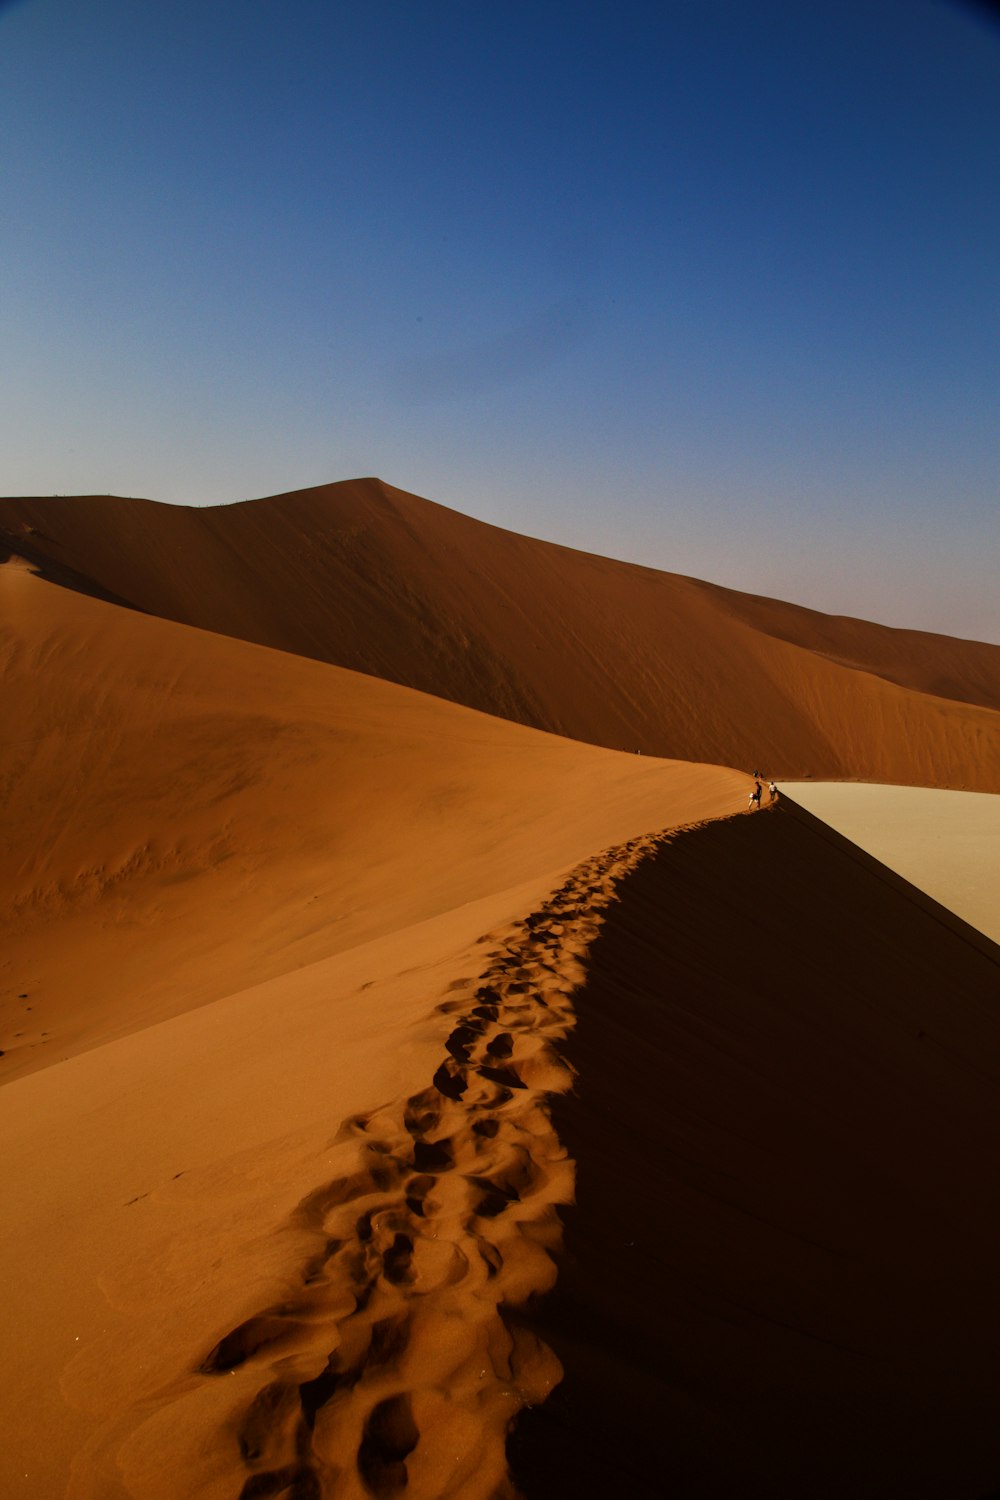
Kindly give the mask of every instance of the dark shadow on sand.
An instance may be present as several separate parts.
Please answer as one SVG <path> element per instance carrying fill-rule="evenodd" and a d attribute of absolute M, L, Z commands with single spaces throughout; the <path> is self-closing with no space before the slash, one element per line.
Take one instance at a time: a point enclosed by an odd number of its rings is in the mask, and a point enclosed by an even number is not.
<path fill-rule="evenodd" d="M 575 1000 L 579 1025 L 564 1050 L 579 1073 L 575 1093 L 554 1103 L 556 1128 L 577 1164 L 577 1204 L 565 1213 L 566 1241 L 555 1290 L 526 1317 L 562 1358 L 566 1378 L 544 1405 L 521 1415 L 509 1445 L 515 1480 L 528 1500 L 599 1496 L 797 1500 L 976 1500 L 995 1489 L 1000 1471 L 996 1368 L 1000 1336 L 1000 949 L 812 817 L 788 803 L 679 834 L 627 878 L 590 953 L 587 981 Z"/>

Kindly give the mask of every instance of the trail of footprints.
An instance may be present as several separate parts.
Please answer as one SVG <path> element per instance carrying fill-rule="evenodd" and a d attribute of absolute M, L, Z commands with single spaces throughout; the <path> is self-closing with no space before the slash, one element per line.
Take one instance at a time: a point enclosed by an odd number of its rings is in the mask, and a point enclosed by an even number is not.
<path fill-rule="evenodd" d="M 451 989 L 463 992 L 437 1007 L 455 1021 L 430 1087 L 368 1115 L 349 1118 L 340 1128 L 360 1146 L 357 1171 L 321 1186 L 299 1205 L 294 1222 L 315 1232 L 316 1252 L 302 1267 L 299 1293 L 232 1329 L 199 1365 L 204 1375 L 224 1374 L 252 1361 L 266 1381 L 237 1419 L 236 1438 L 247 1475 L 238 1500 L 277 1496 L 292 1500 L 359 1500 L 410 1492 L 443 1500 L 503 1500 L 517 1496 L 507 1472 L 504 1439 L 517 1411 L 544 1399 L 563 1373 L 557 1359 L 517 1313 L 554 1283 L 561 1228 L 556 1206 L 572 1199 L 574 1170 L 552 1128 L 546 1100 L 571 1086 L 571 1074 L 554 1047 L 574 1025 L 570 996 L 582 979 L 584 958 L 619 881 L 665 836 L 652 834 L 588 860 L 533 914 L 482 941 L 497 943 L 479 980 L 461 980 Z"/>

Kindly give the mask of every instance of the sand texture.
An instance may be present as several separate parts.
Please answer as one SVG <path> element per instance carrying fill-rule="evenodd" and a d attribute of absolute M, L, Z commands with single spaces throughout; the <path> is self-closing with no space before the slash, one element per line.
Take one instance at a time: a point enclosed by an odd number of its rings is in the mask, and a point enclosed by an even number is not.
<path fill-rule="evenodd" d="M 557 1500 L 571 1496 L 982 1498 L 996 1488 L 995 1395 L 1000 1227 L 989 1185 L 999 1126 L 1000 948 L 789 796 L 747 814 L 753 762 L 841 764 L 845 747 L 888 777 L 990 789 L 998 779 L 991 648 L 840 622 L 501 533 L 371 481 L 203 513 L 111 499 L 0 502 L 11 544 L 0 572 L 1 791 L 0 1138 L 4 1199 L 0 1494 L 35 1500 Z M 650 747 L 685 746 L 670 758 L 614 749 L 616 733 L 644 725 Z"/>
<path fill-rule="evenodd" d="M 1000 647 L 842 619 L 515 535 L 373 480 L 352 481 L 226 507 L 186 508 L 112 497 L 0 499 L 0 546 L 34 562 L 48 577 L 154 614 L 375 675 L 497 715 L 594 744 L 673 758 L 764 769 L 780 777 L 849 778 L 1000 792 Z"/>

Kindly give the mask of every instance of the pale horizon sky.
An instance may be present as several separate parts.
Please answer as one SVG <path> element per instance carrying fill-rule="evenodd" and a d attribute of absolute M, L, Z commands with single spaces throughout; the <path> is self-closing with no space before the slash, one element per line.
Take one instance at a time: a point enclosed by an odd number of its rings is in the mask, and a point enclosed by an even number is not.
<path fill-rule="evenodd" d="M 505 528 L 828 611 L 1000 644 L 1000 29 L 986 8 L 951 0 L 674 0 L 472 6 L 452 0 L 386 0 L 378 6 L 322 0 L 164 1 L 0 0 L 0 300 L 3 334 L 0 494 L 115 493 L 185 504 L 219 504 L 369 474 Z"/>

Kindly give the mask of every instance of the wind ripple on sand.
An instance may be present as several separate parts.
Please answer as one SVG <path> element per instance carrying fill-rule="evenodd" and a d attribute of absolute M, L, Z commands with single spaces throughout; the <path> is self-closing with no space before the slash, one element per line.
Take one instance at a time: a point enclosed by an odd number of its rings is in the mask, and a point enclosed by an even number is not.
<path fill-rule="evenodd" d="M 263 1378 L 254 1398 L 233 1419 L 245 1476 L 239 1500 L 284 1495 L 293 1500 L 341 1500 L 406 1492 L 432 1500 L 514 1497 L 504 1449 L 510 1425 L 520 1409 L 543 1401 L 563 1375 L 558 1359 L 530 1328 L 519 1310 L 553 1285 L 562 1230 L 556 1206 L 573 1201 L 574 1169 L 552 1126 L 547 1100 L 573 1082 L 556 1046 L 574 1026 L 571 995 L 583 977 L 583 960 L 619 883 L 661 840 L 652 834 L 605 852 L 579 866 L 538 911 L 481 941 L 494 944 L 482 974 L 451 986 L 458 993 L 437 1007 L 455 1022 L 433 1081 L 419 1093 L 343 1122 L 340 1132 L 360 1145 L 357 1171 L 318 1187 L 296 1210 L 295 1227 L 312 1230 L 316 1249 L 300 1268 L 299 1293 L 232 1328 L 201 1361 L 199 1372 L 212 1377 L 254 1362 Z"/>

